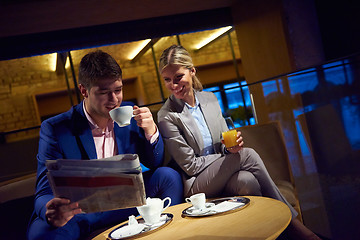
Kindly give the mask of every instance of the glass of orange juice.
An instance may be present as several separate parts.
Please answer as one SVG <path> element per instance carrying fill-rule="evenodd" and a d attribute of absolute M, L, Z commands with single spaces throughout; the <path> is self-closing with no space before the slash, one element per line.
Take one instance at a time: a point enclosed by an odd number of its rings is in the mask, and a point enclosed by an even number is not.
<path fill-rule="evenodd" d="M 233 122 L 231 118 L 232 117 L 226 117 L 225 120 L 228 126 L 229 130 L 230 131 L 222 132 L 222 135 L 224 142 L 225 145 L 228 149 L 237 145 L 239 144 L 236 142 L 237 138 L 237 130 L 236 130 Z"/>

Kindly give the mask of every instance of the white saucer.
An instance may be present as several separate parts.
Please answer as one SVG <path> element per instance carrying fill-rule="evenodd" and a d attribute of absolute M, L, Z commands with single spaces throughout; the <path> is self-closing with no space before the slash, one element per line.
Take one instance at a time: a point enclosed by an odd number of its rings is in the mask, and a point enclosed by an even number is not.
<path fill-rule="evenodd" d="M 250 201 L 251 200 L 245 197 L 226 197 L 224 198 L 220 198 L 212 200 L 206 203 L 206 208 L 201 210 L 196 210 L 193 206 L 187 208 L 182 211 L 182 216 L 189 217 L 204 217 L 229 212 L 235 210 L 240 210 L 244 208 L 249 205 Z"/>
<path fill-rule="evenodd" d="M 135 235 L 140 233 L 146 226 L 147 225 L 141 224 L 136 224 L 132 225 L 127 225 L 123 227 L 118 229 L 115 231 L 111 233 L 110 237 L 113 239 L 119 239 Z"/>
<path fill-rule="evenodd" d="M 166 220 L 162 220 L 156 223 L 150 224 L 145 222 L 144 224 L 147 226 L 151 227 L 152 228 L 156 228 L 161 226 L 166 223 Z"/>
<path fill-rule="evenodd" d="M 215 204 L 213 203 L 205 203 L 205 208 L 203 209 L 195 209 L 195 207 L 191 207 L 186 210 L 186 213 L 190 215 L 199 215 L 209 212 L 214 205 L 215 207 Z"/>
<path fill-rule="evenodd" d="M 168 218 L 167 214 L 162 214 L 160 218 L 160 221 L 156 223 L 151 224 L 149 223 L 144 222 L 144 224 L 152 229 L 155 229 L 163 225 L 167 222 Z"/>
<path fill-rule="evenodd" d="M 107 239 L 112 240 L 133 238 L 137 236 L 141 236 L 142 234 L 146 234 L 152 231 L 155 231 L 162 228 L 166 226 L 172 221 L 174 217 L 173 214 L 169 213 L 162 213 L 160 220 L 160 222 L 153 224 L 146 224 L 143 218 L 138 218 L 137 220 L 138 224 L 134 223 L 129 225 L 130 217 L 128 222 L 122 224 L 108 234 Z"/>

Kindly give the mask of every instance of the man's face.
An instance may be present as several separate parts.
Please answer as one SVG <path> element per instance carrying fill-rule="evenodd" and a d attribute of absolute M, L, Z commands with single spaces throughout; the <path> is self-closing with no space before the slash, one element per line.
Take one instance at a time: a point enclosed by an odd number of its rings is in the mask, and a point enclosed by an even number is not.
<path fill-rule="evenodd" d="M 122 81 L 123 80 L 119 79 L 115 81 L 113 79 L 103 80 L 99 81 L 97 85 L 95 85 L 88 90 L 83 89 L 80 87 L 81 92 L 85 98 L 85 106 L 87 111 L 90 115 L 95 121 L 99 120 L 110 119 L 109 111 L 117 107 L 121 104 L 123 97 L 122 87 L 123 87 Z"/>

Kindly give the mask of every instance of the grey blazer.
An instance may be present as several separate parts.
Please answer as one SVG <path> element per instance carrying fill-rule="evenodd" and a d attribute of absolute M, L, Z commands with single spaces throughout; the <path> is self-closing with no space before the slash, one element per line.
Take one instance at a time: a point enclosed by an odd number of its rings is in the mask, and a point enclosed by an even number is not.
<path fill-rule="evenodd" d="M 225 147 L 221 142 L 221 132 L 229 130 L 224 119 L 216 96 L 210 92 L 203 92 L 194 91 L 197 97 L 206 122 L 212 137 L 215 154 L 203 156 L 204 145 L 201 133 L 194 119 L 183 101 L 175 98 L 172 94 L 158 112 L 158 126 L 161 134 L 165 142 L 167 149 L 172 157 L 183 171 L 184 190 L 185 196 L 189 192 L 198 174 L 204 170 L 205 168 L 218 159 L 224 156 Z"/>

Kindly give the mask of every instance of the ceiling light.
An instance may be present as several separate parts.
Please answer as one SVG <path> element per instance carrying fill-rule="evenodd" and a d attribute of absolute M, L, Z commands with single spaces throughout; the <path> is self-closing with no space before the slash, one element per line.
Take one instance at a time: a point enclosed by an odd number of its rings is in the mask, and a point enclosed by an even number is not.
<path fill-rule="evenodd" d="M 57 61 L 57 53 L 51 53 L 53 54 L 49 54 L 49 65 L 50 71 L 56 71 Z"/>
<path fill-rule="evenodd" d="M 195 46 L 195 50 L 198 50 L 211 42 L 225 33 L 232 29 L 232 26 L 228 26 L 226 27 L 220 28 L 205 39 L 203 40 Z"/>
<path fill-rule="evenodd" d="M 152 39 L 148 39 L 140 41 L 139 40 L 138 46 L 134 48 L 134 50 L 128 55 L 128 59 L 130 60 L 134 59 L 137 55 L 151 40 Z"/>
<path fill-rule="evenodd" d="M 67 69 L 71 66 L 70 65 L 69 57 L 66 58 L 65 68 Z"/>

